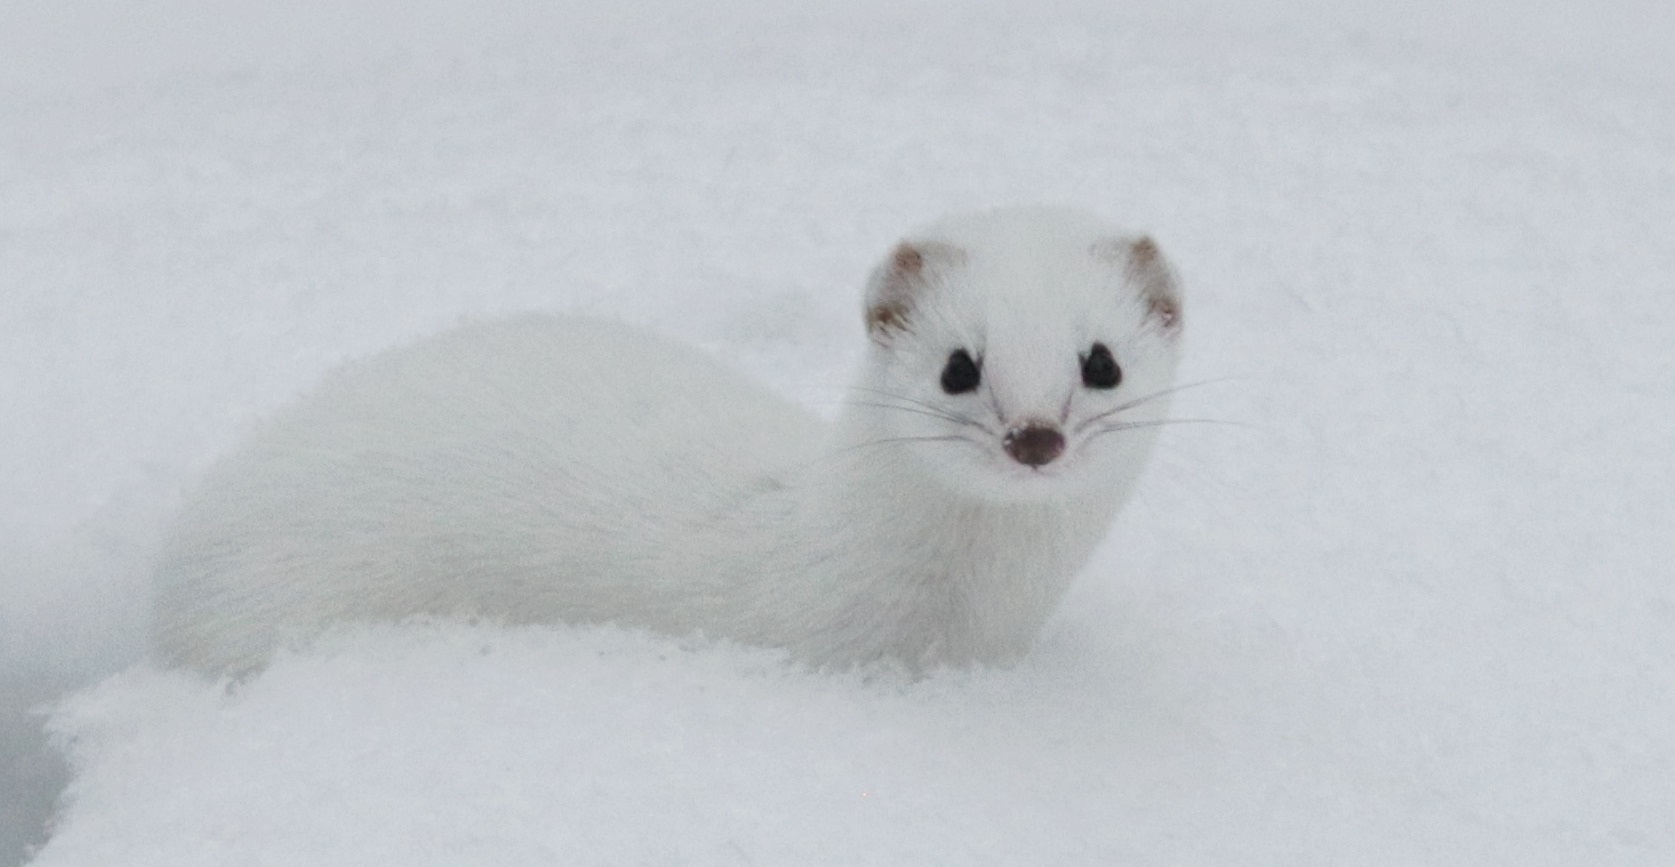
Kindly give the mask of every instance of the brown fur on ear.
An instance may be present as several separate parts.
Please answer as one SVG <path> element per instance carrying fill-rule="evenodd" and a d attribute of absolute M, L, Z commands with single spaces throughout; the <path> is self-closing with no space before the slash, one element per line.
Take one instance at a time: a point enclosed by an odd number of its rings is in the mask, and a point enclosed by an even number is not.
<path fill-rule="evenodd" d="M 1101 258 L 1124 265 L 1130 282 L 1142 293 L 1148 308 L 1148 315 L 1166 334 L 1177 335 L 1183 326 L 1179 288 L 1171 267 L 1154 240 L 1149 236 L 1142 236 L 1137 239 L 1112 239 L 1095 245 L 1095 254 Z"/>
<path fill-rule="evenodd" d="M 924 255 L 922 251 L 904 241 L 896 247 L 892 254 L 891 263 L 892 272 L 899 277 L 908 277 L 917 276 L 924 266 Z"/>
<path fill-rule="evenodd" d="M 1133 243 L 1129 261 L 1129 274 L 1145 295 L 1151 317 L 1170 335 L 1178 334 L 1182 325 L 1180 295 L 1177 282 L 1172 269 L 1151 236 L 1143 236 Z"/>
<path fill-rule="evenodd" d="M 1148 269 L 1154 267 L 1161 257 L 1161 253 L 1155 241 L 1148 235 L 1140 238 L 1133 243 L 1130 250 L 1130 264 L 1137 269 Z"/>
<path fill-rule="evenodd" d="M 904 305 L 892 303 L 884 303 L 869 306 L 865 313 L 865 321 L 869 334 L 881 338 L 894 331 L 905 331 L 908 308 Z"/>
<path fill-rule="evenodd" d="M 910 319 L 916 298 L 934 278 L 937 270 L 962 261 L 964 254 L 957 247 L 937 242 L 913 242 L 903 241 L 893 250 L 887 260 L 876 268 L 869 283 L 864 318 L 870 336 L 881 344 L 895 333 L 910 331 Z"/>

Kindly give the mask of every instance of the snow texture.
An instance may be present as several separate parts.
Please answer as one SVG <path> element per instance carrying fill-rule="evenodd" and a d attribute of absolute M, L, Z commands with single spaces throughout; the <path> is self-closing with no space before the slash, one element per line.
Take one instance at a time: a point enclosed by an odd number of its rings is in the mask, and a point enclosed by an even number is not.
<path fill-rule="evenodd" d="M 1415 4 L 974 3 L 481 4 L 65 0 L 0 9 L 0 478 L 0 835 L 0 856 L 20 857 L 57 788 L 28 708 L 55 688 L 83 686 L 50 717 L 74 773 L 40 867 L 117 864 L 1668 864 L 1675 860 L 1675 496 L 1675 58 L 1675 8 L 1664 2 Z M 1152 232 L 1180 265 L 1188 293 L 1186 358 L 1178 414 L 1250 424 L 1171 428 L 1139 492 L 1031 657 L 1015 668 L 903 678 L 803 673 L 766 651 L 594 629 L 422 624 L 347 632 L 235 689 L 140 665 L 148 561 L 181 491 L 246 428 L 336 363 L 470 319 L 529 309 L 603 311 L 701 344 L 816 410 L 831 413 L 862 343 L 858 306 L 866 269 L 902 230 L 951 209 L 1014 201 L 1075 202 Z"/>

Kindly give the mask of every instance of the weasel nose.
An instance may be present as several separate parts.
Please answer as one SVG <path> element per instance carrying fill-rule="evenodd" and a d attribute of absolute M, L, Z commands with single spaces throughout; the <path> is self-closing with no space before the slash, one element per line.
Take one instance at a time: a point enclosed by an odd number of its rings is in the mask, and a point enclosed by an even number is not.
<path fill-rule="evenodd" d="M 1038 467 L 1051 462 L 1061 455 L 1065 446 L 1065 439 L 1056 427 L 1037 424 L 1033 424 L 1013 430 L 1004 437 L 1003 445 L 1007 453 L 1020 463 L 1033 467 Z"/>

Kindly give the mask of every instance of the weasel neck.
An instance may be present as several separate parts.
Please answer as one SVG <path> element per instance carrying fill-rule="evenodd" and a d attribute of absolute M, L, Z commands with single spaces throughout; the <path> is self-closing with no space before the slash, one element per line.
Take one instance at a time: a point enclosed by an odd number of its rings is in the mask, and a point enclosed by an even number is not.
<path fill-rule="evenodd" d="M 933 476 L 910 448 L 964 446 L 946 443 L 880 443 L 863 416 L 840 420 L 832 441 L 810 465 L 793 473 L 743 507 L 730 530 L 739 541 L 732 564 L 751 636 L 799 648 L 807 658 L 834 665 L 893 656 L 913 668 L 1011 660 L 1026 651 L 1093 547 L 1102 538 L 1116 504 L 1115 496 L 1097 495 L 1037 502 L 1000 502 L 953 489 Z"/>

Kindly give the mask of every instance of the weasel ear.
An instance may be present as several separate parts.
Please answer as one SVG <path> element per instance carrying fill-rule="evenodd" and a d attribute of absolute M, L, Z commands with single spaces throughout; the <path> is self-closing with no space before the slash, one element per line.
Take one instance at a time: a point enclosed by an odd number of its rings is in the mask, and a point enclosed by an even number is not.
<path fill-rule="evenodd" d="M 1095 254 L 1101 258 L 1124 267 L 1130 284 L 1139 291 L 1147 306 L 1147 317 L 1169 336 L 1177 335 L 1183 326 L 1179 286 L 1171 267 L 1154 240 L 1149 235 L 1136 238 L 1109 239 L 1096 245 Z"/>
<path fill-rule="evenodd" d="M 867 290 L 865 320 L 869 335 L 882 344 L 895 333 L 910 331 L 910 320 L 917 301 L 946 268 L 963 261 L 963 252 L 948 244 L 933 241 L 915 242 L 904 241 L 873 271 Z"/>

